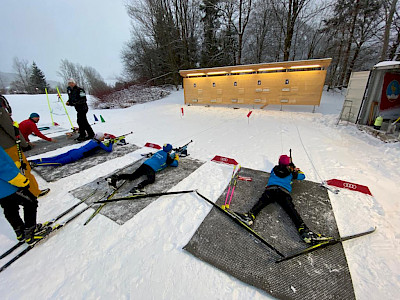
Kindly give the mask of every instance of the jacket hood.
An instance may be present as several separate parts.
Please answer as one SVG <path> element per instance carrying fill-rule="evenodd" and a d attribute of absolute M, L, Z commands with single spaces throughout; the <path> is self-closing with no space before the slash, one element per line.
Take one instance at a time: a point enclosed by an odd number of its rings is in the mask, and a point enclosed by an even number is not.
<path fill-rule="evenodd" d="M 291 173 L 289 169 L 285 166 L 278 165 L 273 168 L 273 170 L 274 174 L 279 177 L 282 178 L 284 178 L 290 175 Z"/>

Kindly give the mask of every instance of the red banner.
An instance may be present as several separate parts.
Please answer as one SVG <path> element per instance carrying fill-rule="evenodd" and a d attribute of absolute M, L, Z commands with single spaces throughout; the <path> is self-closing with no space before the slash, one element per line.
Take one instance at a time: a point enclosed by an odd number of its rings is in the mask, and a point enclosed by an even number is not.
<path fill-rule="evenodd" d="M 235 159 L 219 156 L 218 155 L 214 157 L 211 161 L 232 165 L 236 165 L 238 164 Z"/>
<path fill-rule="evenodd" d="M 145 147 L 148 147 L 156 149 L 162 149 L 162 147 L 156 144 L 151 143 L 147 143 L 146 142 Z"/>
<path fill-rule="evenodd" d="M 360 192 L 366 194 L 373 196 L 372 195 L 368 187 L 363 185 L 361 185 L 354 183 L 349 182 L 336 179 L 330 179 L 332 180 L 328 180 L 325 182 L 329 185 L 335 186 L 341 188 L 345 188 L 351 190 Z"/>
<path fill-rule="evenodd" d="M 400 107 L 400 74 L 388 73 L 386 73 L 384 77 L 380 106 L 380 110 L 386 110 L 397 107 Z"/>
<path fill-rule="evenodd" d="M 247 115 L 248 119 L 252 113 L 252 111 L 250 111 Z"/>

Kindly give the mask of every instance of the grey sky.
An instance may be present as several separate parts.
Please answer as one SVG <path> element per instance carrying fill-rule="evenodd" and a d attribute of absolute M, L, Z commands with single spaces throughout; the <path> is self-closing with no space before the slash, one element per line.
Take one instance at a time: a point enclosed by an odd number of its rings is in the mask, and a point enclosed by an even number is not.
<path fill-rule="evenodd" d="M 122 66 L 120 54 L 124 44 L 129 40 L 130 30 L 130 20 L 126 12 L 125 6 L 126 0 L 13 0 L 0 0 L 0 7 L 1 15 L 0 22 L 0 72 L 13 72 L 12 65 L 14 57 L 27 60 L 32 64 L 33 60 L 43 72 L 48 80 L 61 80 L 57 74 L 62 59 L 66 59 L 71 62 L 93 67 L 101 74 L 104 79 L 111 79 L 121 74 Z"/>

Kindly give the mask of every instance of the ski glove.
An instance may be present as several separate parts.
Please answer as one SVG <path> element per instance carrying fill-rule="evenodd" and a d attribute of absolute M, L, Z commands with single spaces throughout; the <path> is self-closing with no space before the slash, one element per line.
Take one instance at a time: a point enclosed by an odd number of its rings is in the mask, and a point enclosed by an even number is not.
<path fill-rule="evenodd" d="M 20 173 L 18 173 L 17 176 L 10 180 L 8 182 L 13 185 L 17 187 L 24 188 L 28 186 L 29 186 L 29 179 L 24 176 Z"/>

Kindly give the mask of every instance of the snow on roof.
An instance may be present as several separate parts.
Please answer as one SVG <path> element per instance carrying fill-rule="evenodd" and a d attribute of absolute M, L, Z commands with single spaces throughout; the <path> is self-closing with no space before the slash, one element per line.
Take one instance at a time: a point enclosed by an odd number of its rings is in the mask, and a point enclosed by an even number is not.
<path fill-rule="evenodd" d="M 386 68 L 391 66 L 395 67 L 399 67 L 400 63 L 400 61 L 383 61 L 381 62 L 380 62 L 374 66 L 374 70 L 376 68 Z"/>

